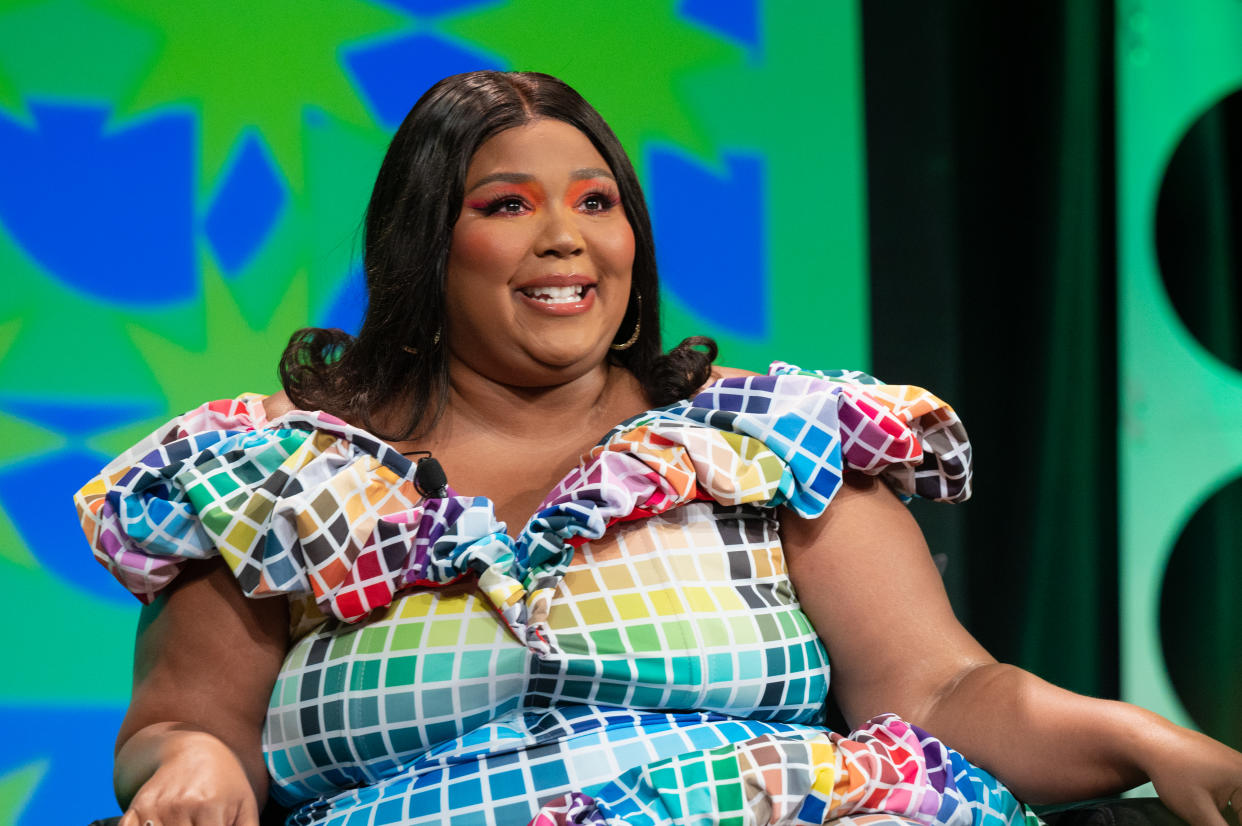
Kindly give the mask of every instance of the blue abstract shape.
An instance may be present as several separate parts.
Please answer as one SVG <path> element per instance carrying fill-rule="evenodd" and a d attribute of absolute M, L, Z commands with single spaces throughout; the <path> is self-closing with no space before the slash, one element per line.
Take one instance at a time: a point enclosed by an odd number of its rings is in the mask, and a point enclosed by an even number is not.
<path fill-rule="evenodd" d="M 736 334 L 757 337 L 767 334 L 768 298 L 764 230 L 765 205 L 762 162 L 758 157 L 726 155 L 727 172 L 723 177 L 678 153 L 655 148 L 648 151 L 648 194 L 656 237 L 661 283 L 699 316 Z"/>
<path fill-rule="evenodd" d="M 362 270 L 358 268 L 352 271 L 342 281 L 335 296 L 317 322 L 319 326 L 327 328 L 337 328 L 356 336 L 360 330 L 367 301 L 367 294 Z"/>
<path fill-rule="evenodd" d="M 4 157 L 4 180 L 0 190 L 0 218 L 17 241 L 45 270 L 72 287 L 108 301 L 147 306 L 186 300 L 195 296 L 197 276 L 193 235 L 194 168 L 195 156 L 192 118 L 185 114 L 165 114 L 115 132 L 105 127 L 110 112 L 101 106 L 32 103 L 28 106 L 35 122 L 33 130 L 0 114 L 0 157 Z"/>
<path fill-rule="evenodd" d="M 250 260 L 272 228 L 287 200 L 287 193 L 258 136 L 252 133 L 244 139 L 242 147 L 217 194 L 206 217 L 205 230 L 220 263 L 227 275 L 233 275 Z"/>
<path fill-rule="evenodd" d="M 17 820 L 15 826 L 40 826 L 53 823 L 84 824 L 119 813 L 111 783 L 113 745 L 124 715 L 124 708 L 85 709 L 60 706 L 44 707 L 0 707 L 0 731 L 5 731 L 5 747 L 0 754 L 0 776 L 36 761 L 49 761 L 49 766 Z M 81 640 L 57 641 L 66 656 L 72 656 L 74 648 L 94 645 L 88 623 L 84 623 Z M 84 674 L 82 679 L 89 682 L 91 675 Z"/>
<path fill-rule="evenodd" d="M 138 403 L 98 404 L 72 404 L 4 399 L 0 408 L 13 415 L 57 432 L 66 437 L 68 444 L 57 450 L 0 467 L 0 503 L 25 545 L 46 569 L 57 577 L 101 598 L 128 606 L 133 599 L 92 559 L 72 503 L 73 494 L 113 458 L 82 445 L 84 439 L 123 424 L 148 418 L 155 413 L 155 405 Z"/>
<path fill-rule="evenodd" d="M 435 16 L 450 12 L 462 11 L 474 6 L 494 2 L 494 0 L 382 0 L 385 4 L 425 16 Z"/>
<path fill-rule="evenodd" d="M 41 566 L 59 578 L 96 596 L 120 604 L 129 605 L 133 599 L 94 559 L 83 535 L 73 504 L 74 493 L 98 473 L 112 457 L 81 449 L 70 448 L 35 459 L 0 468 L 0 502 L 26 547 L 36 556 Z"/>
<path fill-rule="evenodd" d="M 422 33 L 401 37 L 362 47 L 346 55 L 345 60 L 377 118 L 390 129 L 397 127 L 420 95 L 438 80 L 448 75 L 467 71 L 504 68 L 503 64 L 495 57 L 457 45 L 435 35 Z"/>
<path fill-rule="evenodd" d="M 677 9 L 681 16 L 709 27 L 756 50 L 760 47 L 759 9 L 756 0 L 681 0 Z"/>
<path fill-rule="evenodd" d="M 76 404 L 44 400 L 6 398 L 0 400 L 0 409 L 16 417 L 61 434 L 71 439 L 80 440 L 115 428 L 128 423 L 151 417 L 157 412 L 155 404 L 143 402 L 119 402 L 112 404 Z"/>

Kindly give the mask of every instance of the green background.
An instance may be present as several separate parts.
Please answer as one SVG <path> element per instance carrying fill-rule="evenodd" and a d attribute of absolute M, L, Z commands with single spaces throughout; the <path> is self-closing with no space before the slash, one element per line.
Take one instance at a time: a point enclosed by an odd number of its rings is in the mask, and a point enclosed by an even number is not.
<path fill-rule="evenodd" d="M 0 7 L 0 423 L 0 567 L 13 628 L 0 681 L 0 823 L 86 822 L 115 810 L 110 791 L 111 742 L 128 696 L 136 603 L 91 559 L 71 507 L 71 493 L 106 461 L 171 416 L 212 398 L 277 390 L 275 364 L 291 330 L 310 324 L 349 325 L 356 320 L 358 229 L 373 176 L 398 119 L 435 78 L 471 68 L 539 69 L 576 87 L 611 123 L 639 170 L 654 214 L 663 282 L 666 344 L 700 332 L 718 338 L 724 363 L 761 370 L 774 357 L 818 367 L 866 367 L 868 351 L 863 137 L 858 12 L 852 1 L 815 4 L 543 0 L 528 2 L 304 0 L 98 0 L 2 1 Z"/>

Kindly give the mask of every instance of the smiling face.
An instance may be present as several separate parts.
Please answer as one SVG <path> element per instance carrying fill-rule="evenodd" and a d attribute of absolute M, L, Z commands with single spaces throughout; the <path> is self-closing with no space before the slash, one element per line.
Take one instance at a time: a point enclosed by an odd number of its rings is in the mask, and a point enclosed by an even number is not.
<path fill-rule="evenodd" d="M 602 365 L 629 303 L 635 240 L 609 166 L 584 133 L 564 122 L 544 119 L 501 132 L 482 144 L 472 159 L 466 175 L 464 203 L 454 228 L 445 284 L 451 356 L 473 370 L 508 385 L 541 386 L 568 381 Z"/>

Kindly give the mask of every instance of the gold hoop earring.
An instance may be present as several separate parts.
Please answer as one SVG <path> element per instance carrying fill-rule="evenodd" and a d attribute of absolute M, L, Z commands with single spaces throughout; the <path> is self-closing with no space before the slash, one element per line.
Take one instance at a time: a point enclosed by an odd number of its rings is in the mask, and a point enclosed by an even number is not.
<path fill-rule="evenodd" d="M 614 351 L 623 351 L 628 349 L 634 345 L 638 340 L 641 329 L 641 323 L 642 303 L 641 292 L 635 289 L 635 294 L 637 301 L 636 323 L 633 331 L 630 337 L 623 343 L 610 345 L 610 349 Z"/>

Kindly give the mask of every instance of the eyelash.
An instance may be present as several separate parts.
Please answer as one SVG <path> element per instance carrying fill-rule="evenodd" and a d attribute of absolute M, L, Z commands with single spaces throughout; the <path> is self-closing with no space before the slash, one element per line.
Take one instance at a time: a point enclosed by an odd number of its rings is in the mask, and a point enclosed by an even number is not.
<path fill-rule="evenodd" d="M 580 204 L 584 204 L 590 200 L 597 200 L 601 202 L 601 208 L 598 210 L 591 210 L 591 212 L 600 213 L 606 212 L 614 208 L 620 204 L 620 198 L 616 193 L 605 190 L 598 190 L 587 193 L 580 201 Z"/>
<path fill-rule="evenodd" d="M 501 193 L 489 200 L 482 206 L 477 208 L 486 216 L 501 214 L 506 205 L 512 203 L 518 203 L 524 208 L 528 208 L 525 198 L 517 193 Z M 595 190 L 584 195 L 579 202 L 580 206 L 591 200 L 599 201 L 601 205 L 600 209 L 586 210 L 592 214 L 599 214 L 606 213 L 620 204 L 620 199 L 617 194 L 604 190 Z"/>
<path fill-rule="evenodd" d="M 500 194 L 487 201 L 481 208 L 481 212 L 486 216 L 490 216 L 500 213 L 506 204 L 515 202 L 521 204 L 525 209 L 526 203 L 523 197 L 517 194 L 511 193 Z"/>

